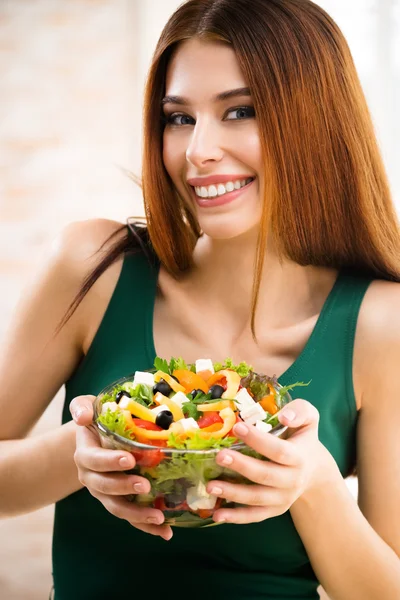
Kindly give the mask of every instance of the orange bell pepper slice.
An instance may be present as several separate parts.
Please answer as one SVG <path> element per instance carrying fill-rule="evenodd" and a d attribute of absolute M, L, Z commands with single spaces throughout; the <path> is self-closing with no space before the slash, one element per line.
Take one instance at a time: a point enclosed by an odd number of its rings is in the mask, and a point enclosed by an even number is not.
<path fill-rule="evenodd" d="M 199 389 L 206 393 L 209 391 L 209 386 L 202 377 L 195 373 L 189 370 L 183 369 L 178 370 L 174 370 L 172 374 L 179 379 L 179 383 L 185 388 L 185 393 L 189 393 L 195 389 Z"/>
<path fill-rule="evenodd" d="M 278 412 L 279 409 L 276 403 L 276 392 L 275 388 L 271 385 L 269 385 L 270 393 L 269 395 L 263 397 L 259 402 L 259 403 L 265 411 L 272 415 Z"/>

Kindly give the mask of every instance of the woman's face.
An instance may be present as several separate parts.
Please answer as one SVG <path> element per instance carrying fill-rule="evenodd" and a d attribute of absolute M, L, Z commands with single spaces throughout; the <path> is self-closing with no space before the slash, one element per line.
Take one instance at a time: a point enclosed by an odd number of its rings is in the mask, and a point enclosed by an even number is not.
<path fill-rule="evenodd" d="M 260 192 L 262 181 L 262 160 L 259 134 L 251 96 L 244 90 L 226 97 L 217 98 L 221 94 L 248 87 L 239 68 L 234 51 L 228 45 L 217 42 L 206 42 L 195 39 L 185 42 L 179 46 L 168 67 L 163 111 L 167 121 L 163 137 L 163 158 L 166 169 L 183 201 L 191 206 L 197 216 L 201 230 L 211 238 L 226 239 L 238 236 L 252 230 L 260 221 L 262 206 Z"/>

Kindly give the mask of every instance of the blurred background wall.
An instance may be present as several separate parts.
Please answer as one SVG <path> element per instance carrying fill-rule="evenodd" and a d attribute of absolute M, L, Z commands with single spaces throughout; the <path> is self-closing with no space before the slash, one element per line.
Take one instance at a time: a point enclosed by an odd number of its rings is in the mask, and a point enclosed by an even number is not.
<path fill-rule="evenodd" d="M 101 217 L 125 220 L 127 215 L 143 213 L 140 191 L 126 176 L 126 171 L 140 172 L 141 140 L 141 107 L 144 78 L 158 36 L 167 19 L 180 2 L 172 0 L 0 0 L 0 275 L 1 281 L 0 342 L 15 302 L 52 237 L 67 223 L 74 220 Z M 335 18 L 349 41 L 372 112 L 397 206 L 400 208 L 400 171 L 397 167 L 400 156 L 400 117 L 396 108 L 399 104 L 400 42 L 400 1 L 394 0 L 319 0 L 319 4 Z M 47 598 L 51 585 L 51 567 L 50 556 L 53 509 L 49 507 L 32 514 L 0 522 L 0 600 L 41 600 Z M 63 397 L 62 389 L 33 430 L 33 436 L 58 425 Z M 356 481 L 349 484 L 356 495 Z"/>

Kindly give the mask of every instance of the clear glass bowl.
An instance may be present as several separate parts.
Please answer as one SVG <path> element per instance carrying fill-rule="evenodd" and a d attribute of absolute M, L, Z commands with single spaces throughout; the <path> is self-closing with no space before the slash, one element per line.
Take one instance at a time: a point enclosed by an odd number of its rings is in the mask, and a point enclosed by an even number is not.
<path fill-rule="evenodd" d="M 197 528 L 216 525 L 212 518 L 215 511 L 222 507 L 232 508 L 240 505 L 220 498 L 210 497 L 201 503 L 205 508 L 196 508 L 196 498 L 206 493 L 205 486 L 210 480 L 222 480 L 237 483 L 248 484 L 253 483 L 231 469 L 217 465 L 215 458 L 220 449 L 198 450 L 178 449 L 149 445 L 125 438 L 111 431 L 97 419 L 101 411 L 101 398 L 115 387 L 134 380 L 134 374 L 114 382 L 102 390 L 94 402 L 94 424 L 99 434 L 102 447 L 130 452 L 134 456 L 136 463 L 135 467 L 126 473 L 135 474 L 148 479 L 152 488 L 149 494 L 134 494 L 127 496 L 128 500 L 144 507 L 151 507 L 161 510 L 164 514 L 166 523 L 173 526 Z M 244 443 L 240 442 L 229 447 L 241 453 L 264 460 L 268 460 Z M 265 434 L 281 437 L 288 428 L 280 424 Z M 282 407 L 292 400 L 292 399 L 287 392 L 282 399 Z"/>

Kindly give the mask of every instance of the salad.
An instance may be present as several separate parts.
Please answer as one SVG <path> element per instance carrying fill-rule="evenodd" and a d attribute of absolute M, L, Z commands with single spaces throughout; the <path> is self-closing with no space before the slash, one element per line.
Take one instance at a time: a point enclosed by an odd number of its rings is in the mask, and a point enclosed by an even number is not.
<path fill-rule="evenodd" d="M 299 382 L 284 387 L 279 384 L 276 378 L 257 373 L 245 361 L 236 366 L 229 357 L 222 363 L 216 363 L 209 359 L 200 359 L 189 365 L 181 358 L 173 358 L 169 361 L 156 357 L 153 370 L 147 371 L 136 371 L 133 376 L 118 381 L 102 391 L 95 401 L 95 420 L 103 446 L 127 450 L 134 455 L 136 462 L 135 468 L 128 472 L 147 478 L 151 485 L 151 493 L 128 496 L 129 500 L 145 506 L 151 506 L 164 511 L 166 523 L 184 526 L 203 526 L 213 524 L 212 516 L 217 507 L 235 505 L 207 493 L 206 486 L 209 480 L 218 479 L 249 483 L 243 476 L 216 463 L 215 456 L 221 448 L 230 447 L 252 456 L 268 460 L 237 439 L 233 433 L 234 424 L 241 420 L 267 434 L 280 434 L 283 429 L 276 414 L 290 399 L 289 391 L 296 386 L 309 384 Z"/>

